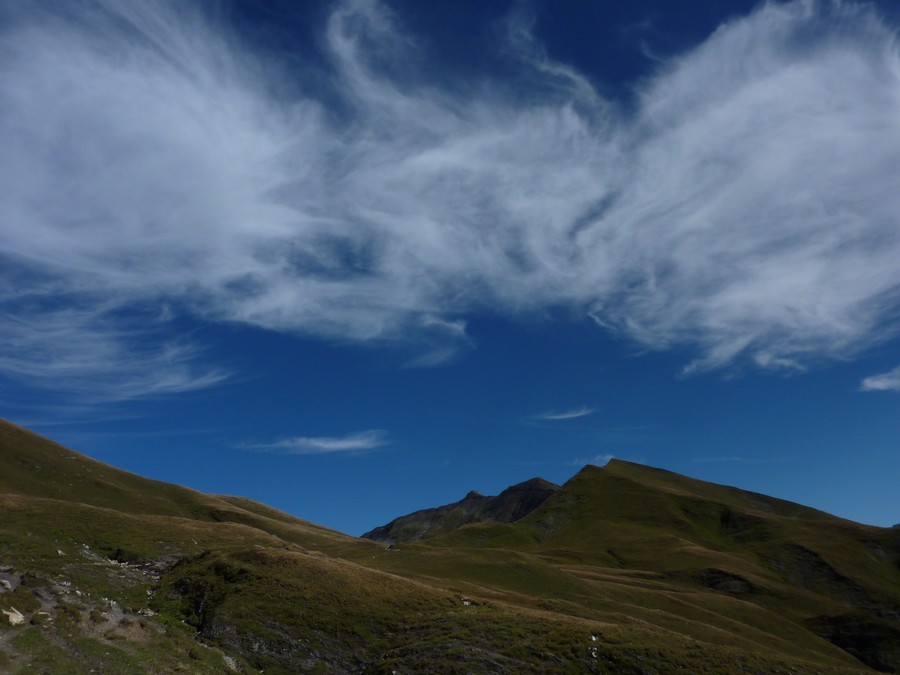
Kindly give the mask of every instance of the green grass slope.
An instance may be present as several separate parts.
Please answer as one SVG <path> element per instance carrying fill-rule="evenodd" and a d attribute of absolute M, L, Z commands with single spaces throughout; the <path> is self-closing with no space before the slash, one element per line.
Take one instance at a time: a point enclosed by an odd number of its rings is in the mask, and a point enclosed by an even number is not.
<path fill-rule="evenodd" d="M 750 650 L 772 649 L 810 659 L 815 652 L 837 658 L 823 641 L 876 669 L 895 673 L 900 667 L 900 535 L 896 528 L 877 528 L 850 522 L 800 505 L 627 462 L 613 461 L 604 468 L 587 466 L 537 509 L 515 524 L 482 522 L 432 539 L 413 553 L 407 571 L 413 573 L 412 559 L 433 560 L 439 575 L 456 575 L 529 598 L 548 592 L 552 598 L 564 599 L 588 613 L 627 606 L 631 615 L 699 639 L 713 639 L 715 627 L 728 626 L 734 644 L 745 639 Z M 466 559 L 483 561 L 461 574 Z M 497 558 L 496 568 L 486 562 Z"/>
<path fill-rule="evenodd" d="M 327 548 L 342 547 L 356 539 L 308 522 L 245 498 L 208 495 L 183 487 L 142 477 L 110 466 L 73 451 L 6 421 L 0 419 L 0 494 L 59 501 L 106 509 L 116 513 L 175 517 L 208 522 L 232 522 L 275 533 L 287 540 L 298 544 Z"/>
<path fill-rule="evenodd" d="M 347 672 L 853 673 L 896 668 L 899 531 L 868 528 L 791 504 L 626 463 L 586 468 L 529 514 L 513 523 L 473 522 L 422 542 L 389 547 L 328 530 L 244 498 L 207 495 L 123 472 L 73 452 L 9 423 L 0 422 L 0 649 L 0 673 Z"/>

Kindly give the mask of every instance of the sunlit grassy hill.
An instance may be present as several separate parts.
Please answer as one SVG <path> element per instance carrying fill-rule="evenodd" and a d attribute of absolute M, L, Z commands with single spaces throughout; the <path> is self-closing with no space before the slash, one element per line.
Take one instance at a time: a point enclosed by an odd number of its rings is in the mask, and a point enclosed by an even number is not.
<path fill-rule="evenodd" d="M 615 673 L 720 672 L 849 673 L 900 669 L 900 530 L 862 526 L 790 503 L 623 462 L 585 469 L 524 511 L 504 500 L 502 508 L 482 510 L 476 523 L 435 518 L 421 540 L 390 546 L 343 535 L 243 498 L 206 495 L 113 469 L 8 423 L 0 422 L 0 659 L 0 672 L 42 673 L 127 672 L 608 672 Z"/>
<path fill-rule="evenodd" d="M 897 530 L 860 525 L 793 503 L 636 464 L 614 460 L 603 468 L 587 466 L 537 508 L 514 523 L 483 522 L 467 524 L 399 552 L 395 567 L 408 555 L 407 574 L 422 568 L 421 559 L 430 561 L 427 572 L 525 596 L 567 601 L 586 613 L 628 607 L 629 616 L 706 641 L 726 626 L 730 642 L 758 651 L 776 650 L 802 656 L 821 649 L 824 638 L 873 667 L 892 672 L 900 666 L 900 539 Z"/>

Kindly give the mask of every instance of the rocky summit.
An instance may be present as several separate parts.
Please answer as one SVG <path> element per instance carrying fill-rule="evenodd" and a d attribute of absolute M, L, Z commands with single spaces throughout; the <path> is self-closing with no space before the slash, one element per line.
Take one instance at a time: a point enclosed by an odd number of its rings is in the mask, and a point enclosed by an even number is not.
<path fill-rule="evenodd" d="M 471 490 L 462 500 L 443 506 L 421 510 L 398 518 L 383 526 L 377 527 L 361 536 L 374 541 L 391 544 L 426 538 L 449 532 L 465 524 L 486 521 L 509 523 L 517 521 L 532 512 L 558 490 L 559 486 L 539 477 L 511 486 L 496 496 L 486 496 Z"/>

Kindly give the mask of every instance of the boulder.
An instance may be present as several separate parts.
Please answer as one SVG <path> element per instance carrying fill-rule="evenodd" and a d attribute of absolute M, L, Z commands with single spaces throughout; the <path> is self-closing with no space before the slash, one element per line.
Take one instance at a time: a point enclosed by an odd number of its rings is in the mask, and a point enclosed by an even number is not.
<path fill-rule="evenodd" d="M 8 610 L 0 610 L 7 618 L 9 624 L 13 626 L 26 624 L 25 618 L 23 614 L 13 607 Z"/>

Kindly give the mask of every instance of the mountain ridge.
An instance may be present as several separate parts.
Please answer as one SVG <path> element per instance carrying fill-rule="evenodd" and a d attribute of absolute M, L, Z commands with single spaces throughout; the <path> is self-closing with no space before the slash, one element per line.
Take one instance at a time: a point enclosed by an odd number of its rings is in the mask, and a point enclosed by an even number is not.
<path fill-rule="evenodd" d="M 500 522 L 514 522 L 525 516 L 536 508 L 561 487 L 542 478 L 536 477 L 508 487 L 496 496 L 486 496 L 474 490 L 469 491 L 463 499 L 449 504 L 419 510 L 397 518 L 384 525 L 372 529 L 360 536 L 382 543 L 393 544 L 422 539 L 448 532 L 462 525 L 489 520 Z"/>

